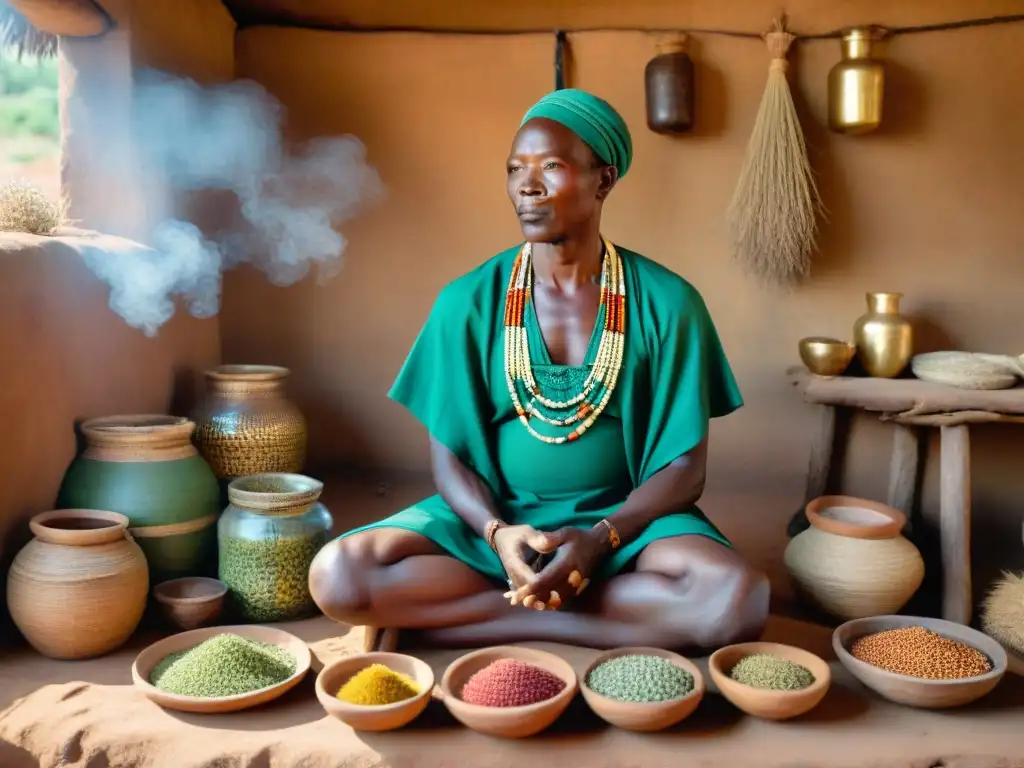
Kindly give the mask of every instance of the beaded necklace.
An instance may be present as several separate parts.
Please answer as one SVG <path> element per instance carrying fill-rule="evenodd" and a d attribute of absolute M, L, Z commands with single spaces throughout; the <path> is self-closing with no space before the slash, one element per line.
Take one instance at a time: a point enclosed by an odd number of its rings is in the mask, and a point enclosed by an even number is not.
<path fill-rule="evenodd" d="M 505 333 L 504 345 L 506 382 L 513 405 L 521 422 L 533 437 L 550 444 L 561 444 L 577 440 L 590 428 L 605 409 L 614 391 L 623 361 L 625 321 L 625 282 L 622 258 L 609 241 L 605 240 L 600 286 L 600 307 L 603 311 L 604 321 L 595 361 L 580 392 L 568 400 L 558 401 L 544 396 L 533 375 L 524 312 L 532 293 L 533 275 L 530 243 L 525 243 L 514 262 L 507 292 L 504 317 Z M 541 435 L 529 422 L 532 417 L 558 427 L 574 427 L 568 434 L 555 436 Z M 562 417 L 548 416 L 539 409 L 538 404 L 554 412 L 571 412 Z M 524 405 L 519 392 L 520 383 L 529 398 Z"/>

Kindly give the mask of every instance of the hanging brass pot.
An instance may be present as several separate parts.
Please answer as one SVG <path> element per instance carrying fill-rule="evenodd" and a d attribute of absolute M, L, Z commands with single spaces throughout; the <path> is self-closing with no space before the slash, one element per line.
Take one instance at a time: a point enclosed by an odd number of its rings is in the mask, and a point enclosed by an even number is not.
<path fill-rule="evenodd" d="M 694 64 L 687 52 L 687 36 L 680 33 L 662 38 L 657 44 L 657 55 L 649 61 L 645 69 L 645 92 L 647 125 L 651 131 L 661 134 L 675 134 L 688 132 L 692 129 L 694 120 Z"/>
<path fill-rule="evenodd" d="M 876 57 L 875 47 L 885 31 L 873 26 L 851 28 L 844 31 L 841 40 L 842 60 L 831 69 L 828 78 L 828 115 L 829 127 L 833 132 L 849 134 L 863 134 L 877 129 L 882 122 L 885 73 L 883 62 Z"/>

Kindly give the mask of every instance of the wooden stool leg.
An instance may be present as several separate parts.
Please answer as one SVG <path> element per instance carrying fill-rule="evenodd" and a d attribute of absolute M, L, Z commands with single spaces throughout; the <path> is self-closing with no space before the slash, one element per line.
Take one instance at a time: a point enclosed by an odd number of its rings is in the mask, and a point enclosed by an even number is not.
<path fill-rule="evenodd" d="M 827 492 L 828 481 L 831 468 L 835 437 L 837 408 L 830 405 L 816 405 L 818 412 L 818 422 L 812 437 L 805 491 L 805 503 L 823 495 Z M 790 519 L 786 534 L 791 538 L 809 527 L 804 509 L 800 508 Z"/>
<path fill-rule="evenodd" d="M 943 618 L 966 625 L 970 623 L 973 609 L 971 573 L 971 551 L 970 522 L 971 512 L 969 427 L 965 425 L 941 427 L 940 533 L 943 574 Z"/>
<path fill-rule="evenodd" d="M 805 493 L 805 501 L 810 501 L 825 494 L 831 469 L 835 438 L 836 420 L 836 406 L 819 406 L 820 410 L 818 424 L 812 439 Z"/>
<path fill-rule="evenodd" d="M 919 451 L 918 432 L 915 427 L 895 423 L 894 428 L 888 494 L 888 504 L 904 513 L 908 522 L 908 528 L 912 527 L 912 516 L 917 484 Z"/>

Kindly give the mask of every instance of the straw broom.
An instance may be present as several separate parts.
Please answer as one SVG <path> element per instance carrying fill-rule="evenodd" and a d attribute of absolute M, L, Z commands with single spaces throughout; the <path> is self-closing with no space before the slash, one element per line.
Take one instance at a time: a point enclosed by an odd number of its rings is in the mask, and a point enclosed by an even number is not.
<path fill-rule="evenodd" d="M 791 283 L 809 274 L 817 229 L 817 216 L 821 209 L 820 198 L 808 157 L 806 144 L 796 111 L 786 74 L 788 66 L 787 53 L 796 36 L 785 31 L 783 21 L 776 19 L 774 29 L 764 35 L 771 57 L 767 83 L 747 148 L 743 165 L 727 216 L 734 255 L 746 269 L 768 283 Z"/>

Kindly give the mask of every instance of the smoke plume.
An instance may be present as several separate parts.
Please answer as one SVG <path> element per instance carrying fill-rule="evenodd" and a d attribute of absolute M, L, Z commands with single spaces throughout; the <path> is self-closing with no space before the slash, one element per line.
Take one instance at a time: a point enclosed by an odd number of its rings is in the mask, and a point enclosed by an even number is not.
<path fill-rule="evenodd" d="M 130 325 L 152 337 L 173 315 L 180 300 L 195 317 L 211 317 L 219 311 L 223 271 L 247 262 L 263 271 L 274 285 L 285 286 L 302 279 L 314 268 L 321 283 L 340 271 L 347 242 L 339 227 L 383 198 L 385 190 L 377 171 L 368 164 L 364 145 L 355 136 L 321 137 L 296 146 L 286 143 L 283 132 L 284 109 L 257 83 L 242 80 L 211 87 L 152 71 L 135 75 L 130 116 L 130 150 L 121 151 L 115 130 L 96 165 L 108 174 L 132 174 L 134 189 L 141 190 L 146 229 L 137 247 L 108 249 L 83 248 L 86 265 L 110 286 L 110 307 Z M 200 225 L 186 203 L 197 196 L 210 195 L 219 203 Z M 100 108 L 83 92 L 78 107 L 82 114 Z"/>

